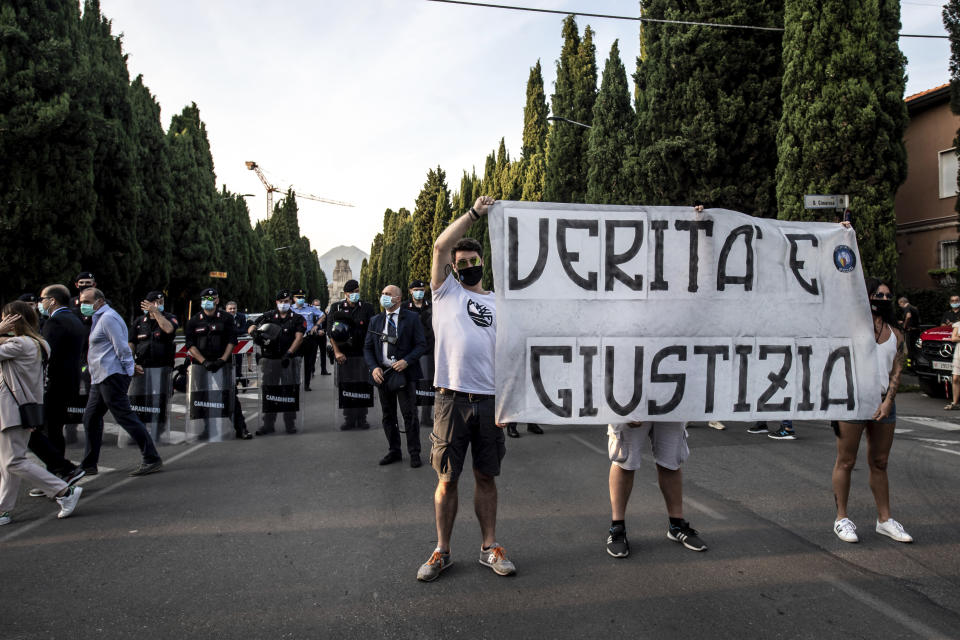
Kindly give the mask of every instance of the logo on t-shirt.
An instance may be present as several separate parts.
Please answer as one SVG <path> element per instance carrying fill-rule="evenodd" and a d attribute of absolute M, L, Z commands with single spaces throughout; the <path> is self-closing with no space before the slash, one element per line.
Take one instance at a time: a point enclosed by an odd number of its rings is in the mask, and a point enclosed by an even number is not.
<path fill-rule="evenodd" d="M 487 307 L 468 298 L 467 303 L 467 312 L 472 321 L 479 327 L 490 327 L 493 322 L 493 314 Z"/>

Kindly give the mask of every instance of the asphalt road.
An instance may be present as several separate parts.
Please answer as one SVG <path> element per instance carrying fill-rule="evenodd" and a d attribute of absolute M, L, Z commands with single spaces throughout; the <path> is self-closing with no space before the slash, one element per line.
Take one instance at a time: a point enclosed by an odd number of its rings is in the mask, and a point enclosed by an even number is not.
<path fill-rule="evenodd" d="M 604 427 L 547 427 L 546 435 L 510 440 L 501 478 L 498 538 L 519 568 L 516 577 L 501 578 L 478 563 L 479 529 L 471 509 L 472 485 L 465 481 L 453 541 L 454 565 L 432 584 L 416 582 L 416 571 L 435 546 L 432 502 L 435 474 L 428 466 L 376 465 L 387 448 L 375 413 L 370 431 L 338 432 L 331 377 L 317 378 L 302 433 L 216 443 L 163 446 L 164 472 L 141 478 L 126 477 L 138 460 L 137 450 L 105 444 L 100 475 L 81 481 L 85 492 L 74 517 L 57 521 L 52 503 L 22 494 L 11 525 L 0 528 L 0 562 L 4 585 L 0 606 L 0 638 L 547 638 L 622 637 L 895 638 L 960 636 L 960 415 L 942 412 L 943 402 L 907 392 L 898 396 L 899 432 L 890 459 L 893 512 L 917 541 L 907 546 L 873 533 L 874 510 L 862 451 L 851 494 L 851 517 L 859 526 L 860 544 L 843 543 L 831 532 L 834 514 L 830 477 L 836 447 L 828 424 L 797 422 L 798 441 L 778 441 L 745 432 L 746 424 L 730 423 L 724 432 L 693 424 L 690 429 L 691 457 L 685 467 L 685 514 L 711 548 L 695 554 L 666 538 L 667 521 L 652 465 L 639 473 L 627 520 L 632 552 L 628 559 L 612 559 L 604 550 L 609 518 Z M 248 416 L 256 413 L 255 401 L 245 400 Z"/>

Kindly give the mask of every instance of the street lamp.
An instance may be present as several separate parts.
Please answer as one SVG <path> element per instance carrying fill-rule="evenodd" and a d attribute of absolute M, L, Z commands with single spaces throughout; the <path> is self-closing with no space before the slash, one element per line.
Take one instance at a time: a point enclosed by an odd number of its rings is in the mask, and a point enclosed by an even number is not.
<path fill-rule="evenodd" d="M 549 121 L 562 121 L 588 129 L 593 127 L 590 125 L 584 124 L 564 117 L 556 116 L 548 116 L 547 119 Z"/>

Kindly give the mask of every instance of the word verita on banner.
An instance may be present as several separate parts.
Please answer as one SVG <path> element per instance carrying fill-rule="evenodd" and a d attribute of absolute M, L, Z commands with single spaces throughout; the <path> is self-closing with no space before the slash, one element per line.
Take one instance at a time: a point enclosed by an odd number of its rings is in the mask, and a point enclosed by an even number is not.
<path fill-rule="evenodd" d="M 567 216 L 555 212 L 524 211 L 522 215 L 515 215 L 508 209 L 506 213 L 506 296 L 528 298 L 560 296 L 577 299 L 590 294 L 595 298 L 670 298 L 709 291 L 718 294 L 758 291 L 759 267 L 771 255 L 782 254 L 783 259 L 776 262 L 787 266 L 792 286 L 811 297 L 820 296 L 822 285 L 816 269 L 823 248 L 817 235 L 800 231 L 767 229 L 757 224 L 722 224 L 708 215 L 691 213 L 689 218 L 658 219 L 642 214 L 621 217 L 589 217 L 571 210 Z M 563 273 L 572 287 L 556 291 L 555 279 L 542 277 L 555 270 Z M 550 287 L 549 295 L 544 296 L 544 287 Z M 757 255 L 764 250 L 769 256 Z"/>

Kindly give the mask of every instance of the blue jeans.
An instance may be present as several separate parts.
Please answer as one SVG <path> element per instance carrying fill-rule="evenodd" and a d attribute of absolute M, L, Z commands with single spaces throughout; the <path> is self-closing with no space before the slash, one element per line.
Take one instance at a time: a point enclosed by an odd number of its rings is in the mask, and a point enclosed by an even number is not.
<path fill-rule="evenodd" d="M 103 418 L 108 408 L 117 422 L 139 446 L 145 463 L 151 463 L 161 460 L 156 448 L 145 426 L 130 406 L 128 392 L 130 377 L 122 374 L 114 374 L 109 376 L 100 383 L 91 385 L 87 405 L 84 412 L 83 421 L 86 437 L 85 455 L 81 465 L 85 468 L 97 466 L 102 442 L 104 424 Z"/>

